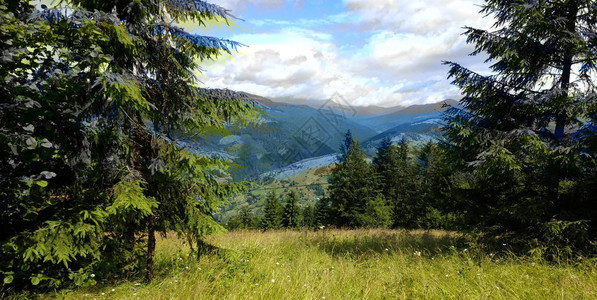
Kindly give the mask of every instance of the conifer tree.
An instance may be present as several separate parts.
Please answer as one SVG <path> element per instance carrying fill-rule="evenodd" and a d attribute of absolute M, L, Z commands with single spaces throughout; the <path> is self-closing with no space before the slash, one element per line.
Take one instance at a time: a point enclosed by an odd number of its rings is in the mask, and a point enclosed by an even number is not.
<path fill-rule="evenodd" d="M 326 227 L 332 224 L 331 207 L 330 199 L 327 196 L 318 200 L 315 205 L 315 227 L 317 228 Z"/>
<path fill-rule="evenodd" d="M 273 230 L 281 228 L 283 208 L 274 190 L 266 195 L 264 210 L 264 215 L 261 221 L 261 228 L 264 230 Z"/>
<path fill-rule="evenodd" d="M 287 195 L 283 211 L 282 221 L 282 225 L 286 228 L 296 228 L 299 226 L 300 208 L 298 205 L 298 200 L 295 192 L 293 190 Z"/>
<path fill-rule="evenodd" d="M 253 214 L 247 205 L 243 205 L 239 213 L 240 228 L 247 229 L 249 229 L 253 227 L 254 223 L 254 216 Z"/>
<path fill-rule="evenodd" d="M 504 237 L 522 237 L 537 238 L 544 241 L 558 239 L 570 245 L 587 243 L 586 238 L 561 239 L 562 235 L 585 237 L 589 231 L 594 235 L 595 202 L 579 196 L 586 187 L 582 182 L 595 170 L 596 158 L 594 147 L 588 146 L 587 141 L 595 135 L 594 112 L 587 108 L 595 107 L 595 52 L 597 48 L 594 35 L 597 11 L 593 1 L 568 0 L 564 1 L 531 1 L 527 2 L 488 0 L 483 6 L 481 13 L 495 17 L 495 26 L 490 30 L 466 28 L 467 41 L 475 45 L 474 54 L 487 52 L 493 73 L 487 76 L 476 73 L 453 62 L 446 62 L 450 67 L 449 75 L 465 96 L 461 101 L 463 109 L 452 108 L 448 114 L 446 135 L 462 163 L 460 169 L 469 171 L 473 180 L 464 199 L 470 223 L 482 227 L 485 232 Z"/>
<path fill-rule="evenodd" d="M 307 228 L 314 228 L 316 225 L 316 214 L 315 207 L 310 204 L 307 204 L 303 209 L 301 215 L 301 226 Z"/>
<path fill-rule="evenodd" d="M 147 281 L 152 279 L 155 248 L 155 232 L 177 231 L 196 243 L 200 251 L 203 236 L 221 228 L 211 217 L 217 207 L 229 194 L 242 189 L 243 185 L 223 183 L 216 178 L 229 168 L 229 163 L 191 153 L 175 137 L 191 133 L 226 133 L 226 124 L 248 120 L 257 115 L 252 104 L 238 100 L 234 93 L 201 89 L 195 74 L 202 61 L 215 57 L 223 51 L 232 52 L 239 43 L 189 33 L 178 26 L 183 22 L 193 22 L 203 26 L 207 20 L 228 20 L 233 18 L 227 10 L 200 0 L 116 1 L 73 0 L 61 2 L 57 8 L 36 10 L 26 1 L 0 1 L 2 40 L 33 49 L 29 57 L 21 57 L 16 60 L 3 60 L 0 72 L 4 75 L 7 70 L 24 70 L 2 89 L 2 129 L 0 133 L 2 160 L 3 181 L 0 195 L 9 207 L 16 203 L 32 213 L 20 210 L 0 218 L 2 223 L 18 229 L 1 238 L 2 249 L 15 249 L 0 264 L 0 273 L 19 279 L 19 285 L 33 276 L 32 284 L 56 285 L 64 280 L 80 283 L 88 281 L 93 267 L 102 268 L 105 272 L 136 269 L 143 265 L 147 267 Z M 5 59 L 19 52 L 8 43 L 0 45 Z M 140 233 L 146 233 L 145 254 L 133 253 L 138 247 Z"/>
<path fill-rule="evenodd" d="M 346 135 L 344 144 L 341 147 L 342 156 L 336 165 L 329 179 L 330 184 L 329 191 L 330 189 L 331 212 L 334 223 L 338 226 L 359 227 L 363 225 L 364 216 L 368 202 L 373 200 L 376 194 L 375 181 L 374 175 L 370 166 L 366 159 L 366 155 L 359 145 L 357 140 L 353 138 L 349 131 Z"/>
<path fill-rule="evenodd" d="M 367 202 L 364 213 L 360 215 L 360 221 L 359 219 L 360 226 L 364 227 L 373 228 L 389 228 L 392 224 L 392 209 L 388 204 L 383 194 L 379 193 L 373 199 Z"/>

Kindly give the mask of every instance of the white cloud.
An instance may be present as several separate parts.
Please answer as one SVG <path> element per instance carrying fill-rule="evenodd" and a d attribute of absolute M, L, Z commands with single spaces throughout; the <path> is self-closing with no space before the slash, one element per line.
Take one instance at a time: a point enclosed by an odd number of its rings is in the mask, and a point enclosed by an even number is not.
<path fill-rule="evenodd" d="M 458 90 L 446 79 L 448 68 L 440 64 L 442 60 L 453 60 L 475 70 L 487 71 L 487 66 L 483 64 L 484 57 L 469 57 L 472 47 L 465 43 L 465 37 L 461 35 L 464 25 L 486 28 L 490 20 L 483 20 L 478 13 L 479 8 L 473 1 L 455 0 L 436 0 L 414 1 L 392 0 L 344 0 L 348 12 L 338 15 L 342 18 L 276 24 L 284 27 L 276 31 L 238 35 L 231 38 L 250 46 L 224 63 L 208 66 L 204 81 L 207 86 L 232 88 L 273 98 L 325 100 L 337 92 L 354 105 L 407 105 L 434 102 L 449 98 L 458 97 Z M 318 21 L 325 27 L 331 23 L 343 26 L 343 30 L 359 29 L 355 34 L 365 37 L 361 45 L 347 44 L 335 37 L 328 27 L 325 33 L 316 30 Z M 259 25 L 260 20 L 254 20 L 254 24 Z"/>
<path fill-rule="evenodd" d="M 402 0 L 343 0 L 348 11 L 355 13 L 357 17 L 356 21 L 363 29 L 379 29 L 399 31 L 425 35 L 440 32 L 448 28 L 459 28 L 465 25 L 479 25 L 479 12 L 480 8 L 478 5 L 483 1 L 475 0 L 426 0 L 422 1 Z"/>

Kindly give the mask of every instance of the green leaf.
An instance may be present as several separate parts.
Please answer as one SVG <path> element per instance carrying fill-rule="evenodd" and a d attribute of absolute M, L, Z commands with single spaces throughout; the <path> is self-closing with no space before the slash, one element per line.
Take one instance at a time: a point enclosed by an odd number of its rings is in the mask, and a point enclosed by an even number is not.
<path fill-rule="evenodd" d="M 12 275 L 9 275 L 5 277 L 4 280 L 4 284 L 8 284 L 12 283 L 13 279 L 14 279 Z"/>
<path fill-rule="evenodd" d="M 35 181 L 35 185 L 36 184 L 41 187 L 45 187 L 49 184 L 47 183 L 49 182 L 42 180 L 38 181 Z"/>
<path fill-rule="evenodd" d="M 32 277 L 31 280 L 32 285 L 38 285 L 40 283 L 41 279 L 41 277 L 39 276 L 35 276 L 37 277 Z"/>

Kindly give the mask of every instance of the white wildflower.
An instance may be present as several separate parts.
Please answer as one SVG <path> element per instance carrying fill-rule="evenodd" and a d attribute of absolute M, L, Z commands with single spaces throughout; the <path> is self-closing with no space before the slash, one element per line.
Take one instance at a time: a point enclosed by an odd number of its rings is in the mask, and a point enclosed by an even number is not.
<path fill-rule="evenodd" d="M 95 277 L 95 274 L 91 274 L 90 277 L 93 278 Z"/>
<path fill-rule="evenodd" d="M 275 281 L 275 279 L 271 279 L 271 282 L 274 283 Z"/>

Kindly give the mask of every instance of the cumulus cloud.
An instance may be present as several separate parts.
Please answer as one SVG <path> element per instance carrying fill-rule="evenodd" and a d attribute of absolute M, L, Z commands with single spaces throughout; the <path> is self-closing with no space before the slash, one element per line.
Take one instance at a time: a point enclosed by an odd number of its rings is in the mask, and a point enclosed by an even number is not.
<path fill-rule="evenodd" d="M 356 22 L 362 29 L 369 30 L 380 29 L 426 35 L 441 32 L 448 28 L 459 28 L 465 25 L 475 25 L 479 24 L 479 12 L 480 8 L 477 4 L 481 3 L 481 1 L 461 0 L 430 0 L 420 1 L 398 0 L 343 0 L 347 10 L 356 14 Z"/>
<path fill-rule="evenodd" d="M 208 67 L 204 81 L 208 86 L 232 88 L 273 98 L 323 100 L 337 93 L 354 105 L 379 105 L 384 106 L 417 104 L 434 102 L 450 98 L 458 98 L 459 91 L 446 80 L 447 67 L 441 65 L 442 60 L 456 61 L 475 70 L 488 70 L 483 63 L 484 57 L 468 57 L 472 49 L 461 35 L 464 25 L 486 28 L 491 20 L 483 20 L 478 13 L 479 8 L 473 1 L 455 0 L 436 0 L 414 1 L 392 0 L 343 0 L 347 12 L 316 20 L 296 19 L 301 22 L 278 22 L 279 29 L 239 35 L 231 37 L 249 46 L 226 62 Z M 358 44 L 349 44 L 329 30 L 331 25 L 343 26 L 341 34 L 346 34 L 347 30 L 356 30 Z M 259 27 L 272 22 L 256 20 L 252 23 Z"/>

